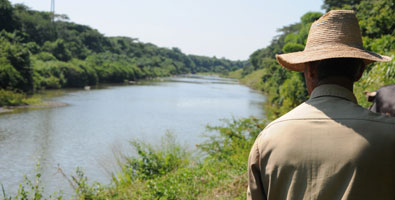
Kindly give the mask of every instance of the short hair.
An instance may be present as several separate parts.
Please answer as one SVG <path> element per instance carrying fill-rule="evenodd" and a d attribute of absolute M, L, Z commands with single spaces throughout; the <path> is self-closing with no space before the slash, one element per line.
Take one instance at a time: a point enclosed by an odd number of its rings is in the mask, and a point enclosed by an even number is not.
<path fill-rule="evenodd" d="M 358 77 L 357 77 L 360 72 L 364 68 L 365 64 L 362 59 L 354 58 L 331 58 L 333 59 L 328 59 L 311 62 L 313 67 L 317 67 L 318 79 L 318 80 L 322 80 L 329 77 L 336 76 L 340 76 L 348 78 L 352 81 L 356 81 Z"/>

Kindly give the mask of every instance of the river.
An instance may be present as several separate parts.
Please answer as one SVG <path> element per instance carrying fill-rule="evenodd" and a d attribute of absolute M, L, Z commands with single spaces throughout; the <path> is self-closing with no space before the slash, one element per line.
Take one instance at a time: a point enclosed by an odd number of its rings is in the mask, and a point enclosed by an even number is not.
<path fill-rule="evenodd" d="M 130 152 L 130 147 L 127 142 L 135 138 L 155 145 L 161 142 L 161 137 L 167 132 L 171 132 L 178 141 L 193 150 L 195 145 L 200 143 L 206 139 L 202 135 L 207 124 L 216 125 L 223 123 L 221 119 L 241 118 L 250 116 L 263 117 L 263 109 L 264 95 L 239 84 L 235 80 L 208 76 L 185 76 L 166 78 L 154 81 L 146 81 L 133 85 L 108 85 L 89 90 L 54 90 L 46 92 L 47 100 L 65 103 L 68 106 L 42 109 L 27 109 L 14 113 L 0 115 L 0 182 L 9 194 L 15 194 L 18 189 L 18 185 L 24 181 L 24 174 L 31 178 L 37 171 L 36 164 L 40 163 L 41 167 L 37 170 L 42 174 L 42 180 L 46 194 L 61 190 L 69 197 L 72 193 L 71 188 L 67 181 L 58 171 L 58 165 L 66 175 L 74 174 L 76 167 L 82 168 L 91 181 L 98 181 L 102 183 L 109 183 L 110 175 L 116 168 L 114 156 L 120 152 Z M 55 93 L 55 97 L 48 98 Z"/>

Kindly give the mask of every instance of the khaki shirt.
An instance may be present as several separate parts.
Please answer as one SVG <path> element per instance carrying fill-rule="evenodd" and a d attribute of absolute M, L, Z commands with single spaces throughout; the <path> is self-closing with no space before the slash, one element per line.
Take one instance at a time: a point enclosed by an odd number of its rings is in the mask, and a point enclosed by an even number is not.
<path fill-rule="evenodd" d="M 247 195 L 248 199 L 263 199 L 276 200 L 289 199 L 293 200 L 302 199 L 337 200 L 344 199 L 395 200 L 395 118 L 389 117 L 368 111 L 358 105 L 352 92 L 340 86 L 327 84 L 315 88 L 310 99 L 283 116 L 269 124 L 258 136 L 251 150 L 248 163 L 249 178 Z"/>

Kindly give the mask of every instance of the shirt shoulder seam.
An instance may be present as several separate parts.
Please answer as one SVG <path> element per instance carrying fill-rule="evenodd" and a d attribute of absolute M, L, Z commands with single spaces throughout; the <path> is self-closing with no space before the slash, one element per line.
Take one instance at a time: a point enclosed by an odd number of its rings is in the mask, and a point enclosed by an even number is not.
<path fill-rule="evenodd" d="M 392 125 L 395 125 L 395 123 L 393 122 L 385 122 L 377 120 L 363 119 L 344 118 L 296 118 L 294 119 L 285 119 L 277 121 L 274 121 L 267 126 L 266 125 L 265 129 L 270 127 L 276 124 L 287 121 L 295 121 L 312 120 L 320 120 L 325 121 L 346 120 L 350 120 L 363 121 L 367 121 L 381 123 Z"/>

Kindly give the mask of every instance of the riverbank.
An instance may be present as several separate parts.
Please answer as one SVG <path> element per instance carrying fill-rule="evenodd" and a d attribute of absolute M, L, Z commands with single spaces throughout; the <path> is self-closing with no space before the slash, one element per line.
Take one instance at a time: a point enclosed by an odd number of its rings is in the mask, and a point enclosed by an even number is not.
<path fill-rule="evenodd" d="M 127 81 L 116 83 L 103 83 L 91 86 L 78 87 L 74 87 L 54 89 L 43 89 L 34 94 L 29 96 L 24 93 L 19 93 L 7 90 L 0 89 L 0 114 L 11 113 L 19 110 L 30 109 L 52 108 L 59 107 L 67 106 L 67 104 L 60 102 L 47 101 L 43 101 L 42 98 L 49 98 L 61 95 L 63 94 L 56 94 L 44 95 L 42 94 L 50 93 L 62 90 L 70 90 L 75 91 L 82 90 L 88 91 L 92 89 L 100 89 L 105 88 L 109 86 L 116 86 L 137 85 L 141 85 L 147 82 L 154 82 L 156 81 L 163 82 L 165 78 L 176 77 L 174 76 L 167 76 L 165 77 L 146 78 L 136 81 Z M 183 74 L 178 76 L 189 76 L 192 74 Z"/>
<path fill-rule="evenodd" d="M 46 101 L 42 101 L 41 95 L 36 94 L 31 96 L 27 96 L 27 95 L 23 93 L 19 93 L 11 91 L 0 89 L 0 114 L 9 113 L 14 112 L 19 110 L 32 109 L 49 108 L 65 106 L 68 105 L 60 102 Z"/>
<path fill-rule="evenodd" d="M 256 90 L 263 91 L 263 84 L 262 77 L 264 73 L 263 69 L 254 71 L 253 72 L 244 76 L 243 75 L 243 69 L 239 69 L 235 71 L 232 71 L 226 74 L 222 73 L 206 72 L 208 73 L 197 73 L 200 75 L 215 76 L 225 78 L 237 79 L 240 83 L 249 87 L 252 89 Z"/>
<path fill-rule="evenodd" d="M 0 114 L 16 112 L 19 110 L 32 109 L 52 108 L 67 106 L 67 104 L 60 102 L 46 101 L 42 101 L 38 104 L 24 105 L 12 106 L 0 107 Z"/>
<path fill-rule="evenodd" d="M 109 83 L 111 84 L 105 83 L 99 84 L 92 86 L 77 87 L 73 87 L 53 89 L 42 89 L 36 93 L 36 92 L 32 95 L 29 96 L 24 93 L 20 93 L 2 89 L 0 89 L 0 114 L 9 113 L 20 110 L 27 109 L 32 109 L 51 108 L 67 106 L 68 104 L 60 102 L 48 101 L 42 101 L 42 94 L 50 91 L 65 90 L 83 90 L 87 91 L 93 89 L 97 89 L 104 88 L 108 86 L 129 85 L 135 85 L 142 84 L 147 81 L 161 81 L 163 77 L 157 77 L 155 78 L 146 78 L 136 81 L 127 81 L 116 83 Z M 55 96 L 59 96 L 61 94 L 56 94 L 47 96 L 50 98 Z"/>
<path fill-rule="evenodd" d="M 2 107 L 0 107 L 0 114 L 4 113 L 8 113 L 13 111 L 13 110 Z"/>

